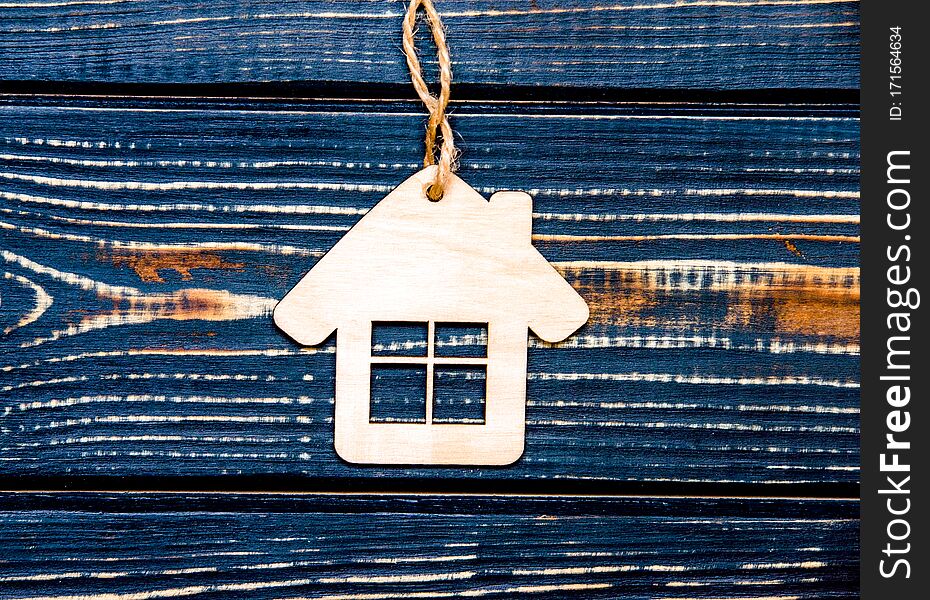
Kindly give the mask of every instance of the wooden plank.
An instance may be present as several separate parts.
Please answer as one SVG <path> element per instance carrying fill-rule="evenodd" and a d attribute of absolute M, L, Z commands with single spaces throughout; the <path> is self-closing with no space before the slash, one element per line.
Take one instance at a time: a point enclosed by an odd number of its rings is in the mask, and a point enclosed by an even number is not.
<path fill-rule="evenodd" d="M 477 0 L 443 0 L 438 7 L 447 26 L 456 81 L 479 84 L 616 88 L 756 89 L 761 88 L 859 88 L 859 9 L 857 0 L 757 0 L 615 1 L 575 0 L 571 2 L 500 0 L 491 4 Z M 5 2 L 0 27 L 0 71 L 4 80 L 167 83 L 284 82 L 292 81 L 402 83 L 409 82 L 400 46 L 402 2 L 338 2 L 323 0 L 186 3 L 160 0 L 72 0 L 60 2 Z M 435 69 L 426 32 L 421 33 L 425 69 Z"/>
<path fill-rule="evenodd" d="M 0 472 L 6 475 L 297 475 L 313 478 L 426 477 L 441 479 L 555 479 L 654 482 L 854 483 L 858 477 L 858 121 L 854 107 L 459 105 L 453 122 L 463 141 L 462 177 L 484 193 L 520 188 L 534 195 L 534 243 L 584 297 L 593 312 L 590 324 L 556 347 L 531 338 L 529 352 L 527 452 L 507 470 L 357 468 L 338 461 L 332 447 L 334 344 L 304 352 L 272 327 L 270 308 L 367 209 L 418 167 L 423 119 L 410 103 L 283 103 L 12 99 L 0 108 L 0 214 L 3 262 L 1 328 Z"/>
<path fill-rule="evenodd" d="M 574 498 L 404 497 L 314 497 L 138 495 L 46 496 L 31 494 L 13 501 L 18 507 L 30 502 L 41 511 L 0 511 L 0 586 L 6 599 L 124 600 L 146 598 L 184 598 L 219 594 L 225 598 L 297 598 L 373 600 L 470 597 L 597 598 L 858 598 L 857 501 L 620 498 L 580 501 Z"/>

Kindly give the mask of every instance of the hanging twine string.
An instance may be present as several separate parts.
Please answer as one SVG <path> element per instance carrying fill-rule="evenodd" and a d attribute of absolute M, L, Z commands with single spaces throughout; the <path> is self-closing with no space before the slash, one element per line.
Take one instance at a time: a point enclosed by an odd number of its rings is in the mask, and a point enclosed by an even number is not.
<path fill-rule="evenodd" d="M 429 111 L 429 116 L 425 141 L 425 151 L 424 166 L 438 164 L 434 182 L 427 188 L 427 194 L 431 200 L 438 201 L 443 195 L 446 181 L 455 168 L 454 162 L 456 153 L 451 126 L 446 115 L 446 108 L 449 102 L 452 77 L 451 60 L 441 19 L 431 0 L 411 0 L 403 24 L 403 48 L 413 85 L 419 97 Z M 440 91 L 438 97 L 431 94 L 423 77 L 420 63 L 417 57 L 414 40 L 417 11 L 422 6 L 425 11 L 437 49 L 440 78 Z M 441 146 L 436 150 L 437 133 L 441 134 Z"/>

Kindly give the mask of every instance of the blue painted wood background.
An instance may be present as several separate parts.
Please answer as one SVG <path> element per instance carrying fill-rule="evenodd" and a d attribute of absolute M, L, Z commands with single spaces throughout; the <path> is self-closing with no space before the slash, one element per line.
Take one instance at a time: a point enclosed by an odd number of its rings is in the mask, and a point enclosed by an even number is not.
<path fill-rule="evenodd" d="M 857 88 L 859 79 L 858 0 L 682 0 L 678 1 L 598 0 L 444 0 L 440 9 L 447 29 L 456 81 L 495 84 L 629 88 Z M 0 71 L 5 79 L 110 82 L 178 82 L 187 83 L 319 81 L 409 83 L 400 43 L 399 26 L 406 4 L 399 0 L 262 0 L 197 3 L 157 0 L 66 0 L 62 2 L 9 2 L 0 21 Z M 431 53 L 424 51 L 424 67 L 434 67 Z"/>
<path fill-rule="evenodd" d="M 633 3 L 441 1 L 463 100 L 451 109 L 464 179 L 487 195 L 501 189 L 525 189 L 534 196 L 534 243 L 592 306 L 591 322 L 561 345 L 529 341 L 527 450 L 520 462 L 501 469 L 348 466 L 332 450 L 334 343 L 301 350 L 273 327 L 269 313 L 275 302 L 380 198 L 419 167 L 425 118 L 406 83 L 397 30 L 404 3 L 390 1 L 220 2 L 201 4 L 150 1 L 90 0 L 57 3 L 11 2 L 0 8 L 0 478 L 0 503 L 0 598 L 138 598 L 207 595 L 241 598 L 441 598 L 469 596 L 752 598 L 854 597 L 857 593 L 859 274 L 858 4 L 840 0 Z M 391 384 L 401 394 L 419 382 L 402 379 Z M 91 487 L 105 492 L 73 495 L 64 491 Z M 425 31 L 422 54 L 432 69 Z"/>
<path fill-rule="evenodd" d="M 753 505 L 718 499 L 539 499 L 313 496 L 184 497 L 144 494 L 128 498 L 114 494 L 33 496 L 14 498 L 34 511 L 0 511 L 0 541 L 9 557 L 0 564 L 0 581 L 10 598 L 112 598 L 213 597 L 251 599 L 298 598 L 359 598 L 363 599 L 480 597 L 583 598 L 730 598 L 737 591 L 741 598 L 854 598 L 858 565 L 848 546 L 857 533 L 857 505 L 849 501 L 758 500 Z M 240 510 L 227 511 L 232 500 Z"/>

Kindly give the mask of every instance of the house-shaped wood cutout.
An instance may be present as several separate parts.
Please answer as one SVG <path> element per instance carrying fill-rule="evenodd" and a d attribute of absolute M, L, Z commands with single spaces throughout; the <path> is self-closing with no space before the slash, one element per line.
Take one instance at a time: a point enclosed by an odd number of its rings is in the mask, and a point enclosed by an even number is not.
<path fill-rule="evenodd" d="M 336 329 L 335 446 L 338 456 L 353 463 L 496 465 L 511 464 L 523 454 L 524 442 L 528 329 L 547 342 L 563 341 L 588 320 L 588 305 L 531 244 L 532 198 L 524 192 L 497 192 L 488 200 L 453 174 L 440 201 L 430 201 L 424 192 L 433 179 L 435 167 L 427 167 L 401 184 L 374 207 L 310 270 L 276 307 L 273 320 L 287 334 L 303 346 L 321 345 Z M 372 370 L 385 364 L 418 365 L 426 376 L 426 416 L 420 423 L 373 422 L 371 408 Z M 485 377 L 484 423 L 437 423 L 432 417 L 434 372 L 439 368 L 460 363 L 481 370 Z M 422 323 L 427 329 L 427 340 L 421 356 L 387 357 L 374 354 L 372 344 L 373 323 Z M 437 324 L 486 324 L 486 355 L 467 359 L 438 356 L 435 340 Z"/>

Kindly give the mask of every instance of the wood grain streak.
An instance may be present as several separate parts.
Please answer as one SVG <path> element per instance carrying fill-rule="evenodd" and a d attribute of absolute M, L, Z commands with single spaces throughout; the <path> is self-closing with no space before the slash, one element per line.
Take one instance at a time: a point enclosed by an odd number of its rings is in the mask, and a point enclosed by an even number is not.
<path fill-rule="evenodd" d="M 0 549 L 8 558 L 0 564 L 0 588 L 8 599 L 128 600 L 211 597 L 261 599 L 395 600 L 418 598 L 526 597 L 552 599 L 569 597 L 598 598 L 855 598 L 858 590 L 856 503 L 848 501 L 669 499 L 635 498 L 586 501 L 568 498 L 394 497 L 163 496 L 32 495 L 14 501 L 44 508 L 35 512 L 0 511 Z M 177 506 L 189 506 L 194 512 L 178 512 Z M 63 502 L 70 510 L 50 508 Z"/>

